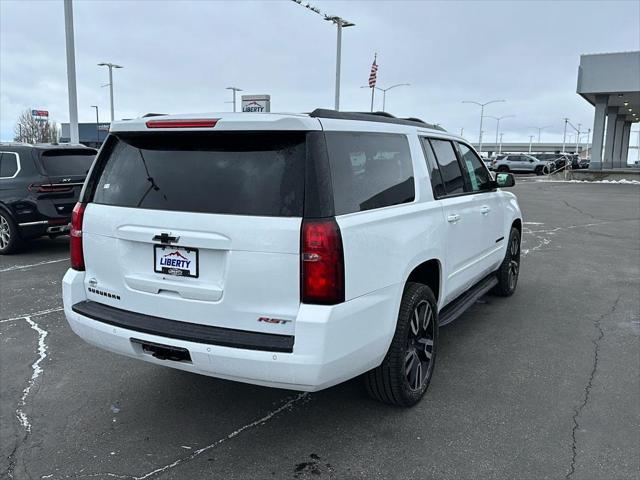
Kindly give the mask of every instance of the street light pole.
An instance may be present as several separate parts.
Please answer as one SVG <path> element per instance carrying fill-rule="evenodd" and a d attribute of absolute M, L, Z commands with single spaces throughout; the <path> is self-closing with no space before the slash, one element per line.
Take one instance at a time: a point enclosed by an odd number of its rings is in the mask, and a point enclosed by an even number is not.
<path fill-rule="evenodd" d="M 233 112 L 236 112 L 236 94 L 238 91 L 242 91 L 242 89 L 235 87 L 231 87 L 226 87 L 226 89 L 234 91 L 233 92 L 233 98 L 232 102 L 233 106 Z"/>
<path fill-rule="evenodd" d="M 73 144 L 79 144 L 78 117 L 76 81 L 75 58 L 74 33 L 73 20 L 73 9 L 72 0 L 64 0 L 65 33 L 67 65 L 68 89 L 70 125 L 70 142 Z"/>
<path fill-rule="evenodd" d="M 548 126 L 544 126 L 540 127 L 536 126 L 530 127 L 531 128 L 538 130 L 538 143 L 541 143 L 541 132 L 544 128 L 548 128 L 552 126 L 549 125 Z"/>
<path fill-rule="evenodd" d="M 501 154 L 503 139 L 503 133 L 500 133 L 499 150 L 499 152 L 497 153 Z"/>
<path fill-rule="evenodd" d="M 337 36 L 336 59 L 336 69 L 335 92 L 335 110 L 338 111 L 340 102 L 340 86 L 341 64 L 341 54 L 342 32 L 343 27 L 355 26 L 356 25 L 337 16 L 329 16 L 325 15 L 325 20 L 333 22 L 337 27 Z"/>
<path fill-rule="evenodd" d="M 481 106 L 480 124 L 479 141 L 479 147 L 478 152 L 481 153 L 482 151 L 482 136 L 483 132 L 482 132 L 484 113 L 484 107 L 490 104 L 500 102 L 505 102 L 505 100 L 493 100 L 488 102 L 482 103 L 474 101 L 462 101 L 462 103 L 470 103 Z"/>
<path fill-rule="evenodd" d="M 495 142 L 497 146 L 498 143 L 499 127 L 501 119 L 516 117 L 514 116 L 516 115 L 506 115 L 498 117 L 492 116 L 487 115 L 486 117 L 494 119 L 497 121 L 496 130 L 496 138 Z"/>
<path fill-rule="evenodd" d="M 93 105 L 90 107 L 95 108 L 96 114 L 96 143 L 98 144 L 100 143 L 99 126 L 99 111 L 98 106 L 94 105 Z"/>
<path fill-rule="evenodd" d="M 122 66 L 108 62 L 98 63 L 98 66 L 104 66 L 108 67 L 109 73 L 109 77 L 110 97 L 110 106 L 111 122 L 115 121 L 114 120 L 114 106 L 113 83 L 113 76 L 112 72 L 114 68 L 120 69 L 123 68 Z"/>
<path fill-rule="evenodd" d="M 530 139 L 529 144 L 529 148 L 528 153 L 532 153 L 532 142 L 534 137 L 535 139 L 535 135 L 530 135 L 529 138 Z"/>
<path fill-rule="evenodd" d="M 316 7 L 308 3 L 303 4 L 302 0 L 293 0 L 294 2 L 319 15 L 323 16 L 324 20 L 333 22 L 337 27 L 336 77 L 335 94 L 335 111 L 339 110 L 340 90 L 340 79 L 341 57 L 342 28 L 346 27 L 355 26 L 355 24 L 344 19 L 338 16 L 324 14 Z"/>
<path fill-rule="evenodd" d="M 579 122 L 578 125 L 576 139 L 576 149 L 575 153 L 578 154 L 578 151 L 580 143 L 581 125 Z"/>
<path fill-rule="evenodd" d="M 567 132 L 567 125 L 569 120 L 566 116 L 564 119 L 564 125 L 563 142 L 563 146 L 562 151 L 563 155 L 565 153 L 565 149 Z"/>
<path fill-rule="evenodd" d="M 383 92 L 383 101 L 382 110 L 384 113 L 386 106 L 386 92 L 394 88 L 402 86 L 410 86 L 410 84 L 408 83 L 399 83 L 401 84 L 396 84 L 391 86 L 387 88 L 382 88 L 377 86 L 373 87 L 373 88 Z M 362 86 L 359 88 L 370 88 L 368 85 L 366 86 Z M 372 110 L 373 112 L 373 107 Z"/>

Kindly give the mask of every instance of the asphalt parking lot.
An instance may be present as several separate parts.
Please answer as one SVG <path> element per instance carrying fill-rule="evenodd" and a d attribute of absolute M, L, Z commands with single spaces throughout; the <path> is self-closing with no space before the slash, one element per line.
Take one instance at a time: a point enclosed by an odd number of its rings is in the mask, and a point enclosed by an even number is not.
<path fill-rule="evenodd" d="M 61 279 L 67 267 L 68 239 L 36 241 L 23 255 L 0 257 L 0 476 L 21 479 L 109 478 L 224 479 L 392 478 L 447 479 L 637 479 L 640 472 L 640 186 L 630 185 L 547 183 L 529 177 L 515 187 L 525 216 L 524 255 L 518 291 L 510 298 L 485 297 L 454 323 L 442 329 L 437 370 L 425 399 L 413 409 L 391 408 L 368 399 L 357 379 L 322 392 L 306 394 L 234 383 L 159 367 L 101 351 L 81 341 L 69 330 L 61 310 Z"/>

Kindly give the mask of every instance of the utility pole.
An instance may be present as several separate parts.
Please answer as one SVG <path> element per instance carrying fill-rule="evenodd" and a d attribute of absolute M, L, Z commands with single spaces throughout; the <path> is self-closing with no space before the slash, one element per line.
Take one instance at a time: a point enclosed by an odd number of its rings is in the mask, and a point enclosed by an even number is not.
<path fill-rule="evenodd" d="M 535 135 L 530 135 L 529 138 L 529 148 L 528 153 L 532 153 L 532 142 L 534 137 L 535 139 Z"/>
<path fill-rule="evenodd" d="M 113 74 L 112 72 L 114 68 L 119 69 L 123 68 L 122 66 L 108 62 L 98 63 L 98 66 L 104 66 L 108 67 L 109 73 L 109 81 L 108 85 L 110 88 L 110 106 L 111 122 L 115 121 L 114 120 L 114 105 L 113 82 Z"/>
<path fill-rule="evenodd" d="M 465 128 L 461 127 L 460 132 L 460 136 L 463 137 L 464 129 Z"/>
<path fill-rule="evenodd" d="M 233 98 L 232 102 L 233 106 L 233 112 L 236 112 L 236 93 L 239 91 L 243 91 L 242 89 L 235 87 L 230 86 L 225 89 L 232 90 L 233 94 Z"/>
<path fill-rule="evenodd" d="M 499 148 L 499 152 L 497 153 L 501 154 L 503 139 L 503 133 L 500 133 Z"/>
<path fill-rule="evenodd" d="M 77 99 L 75 60 L 74 31 L 73 22 L 73 9 L 72 0 L 64 0 L 65 33 L 67 65 L 68 89 L 70 125 L 70 142 L 73 144 L 79 144 L 78 118 Z"/>
<path fill-rule="evenodd" d="M 484 107 L 490 104 L 500 102 L 505 102 L 505 100 L 493 100 L 488 102 L 482 103 L 474 101 L 462 101 L 462 103 L 471 103 L 477 105 L 481 107 L 480 123 L 479 136 L 479 147 L 478 152 L 481 153 L 482 151 L 482 140 L 483 130 L 482 132 L 484 113 Z"/>
<path fill-rule="evenodd" d="M 578 154 L 579 147 L 580 143 L 581 127 L 581 125 L 579 122 L 578 125 L 576 139 L 576 146 L 575 153 Z"/>

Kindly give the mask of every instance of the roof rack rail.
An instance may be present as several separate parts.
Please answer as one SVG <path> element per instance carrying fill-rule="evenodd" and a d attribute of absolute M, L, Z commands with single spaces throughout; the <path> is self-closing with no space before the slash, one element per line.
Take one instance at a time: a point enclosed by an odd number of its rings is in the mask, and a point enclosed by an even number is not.
<path fill-rule="evenodd" d="M 309 117 L 320 118 L 354 120 L 388 123 L 399 124 L 446 131 L 438 125 L 427 123 L 420 119 L 411 117 L 409 118 L 399 118 L 386 112 L 345 112 L 328 109 L 324 109 L 318 108 L 309 113 Z"/>

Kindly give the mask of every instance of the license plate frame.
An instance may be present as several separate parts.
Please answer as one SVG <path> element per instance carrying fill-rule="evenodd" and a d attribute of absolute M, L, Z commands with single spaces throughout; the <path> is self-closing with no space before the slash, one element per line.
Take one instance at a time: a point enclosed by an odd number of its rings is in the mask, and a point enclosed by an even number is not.
<path fill-rule="evenodd" d="M 162 245 L 154 245 L 154 272 L 157 273 L 178 277 L 197 278 L 199 277 L 199 250 L 196 248 L 180 246 Z M 192 272 L 190 263 L 185 270 L 185 268 L 180 268 L 177 266 L 165 266 L 159 265 L 159 258 L 167 251 L 179 254 L 175 256 L 181 260 L 185 259 L 192 262 L 195 260 L 195 269 L 193 274 Z M 186 252 L 187 256 L 181 254 Z M 195 258 L 193 260 L 192 254 Z"/>

